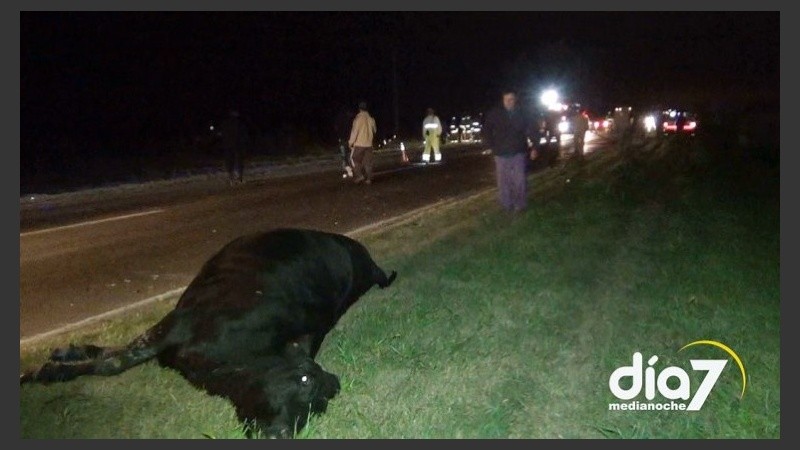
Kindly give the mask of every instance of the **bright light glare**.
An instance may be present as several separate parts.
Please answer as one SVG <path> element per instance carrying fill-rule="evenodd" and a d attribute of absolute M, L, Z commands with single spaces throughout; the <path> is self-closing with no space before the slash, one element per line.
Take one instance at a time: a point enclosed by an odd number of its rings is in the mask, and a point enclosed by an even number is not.
<path fill-rule="evenodd" d="M 547 89 L 542 93 L 541 98 L 541 102 L 546 106 L 550 106 L 555 104 L 559 100 L 559 96 L 557 91 L 553 89 Z"/>
<path fill-rule="evenodd" d="M 646 131 L 654 131 L 656 127 L 656 123 L 655 118 L 654 116 L 648 116 L 644 118 L 644 123 Z"/>

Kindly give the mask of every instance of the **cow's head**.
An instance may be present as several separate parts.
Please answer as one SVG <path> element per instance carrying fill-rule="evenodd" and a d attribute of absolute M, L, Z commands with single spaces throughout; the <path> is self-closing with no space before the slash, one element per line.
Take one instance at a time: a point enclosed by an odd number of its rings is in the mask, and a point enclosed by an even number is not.
<path fill-rule="evenodd" d="M 247 391 L 246 397 L 237 402 L 238 415 L 248 426 L 248 437 L 255 437 L 253 432 L 260 432 L 262 437 L 277 438 L 292 438 L 296 432 L 304 427 L 310 414 L 325 413 L 329 400 L 337 395 L 340 389 L 338 376 L 325 371 L 300 346 L 286 351 L 284 355 L 268 357 L 247 369 L 250 387 Z"/>

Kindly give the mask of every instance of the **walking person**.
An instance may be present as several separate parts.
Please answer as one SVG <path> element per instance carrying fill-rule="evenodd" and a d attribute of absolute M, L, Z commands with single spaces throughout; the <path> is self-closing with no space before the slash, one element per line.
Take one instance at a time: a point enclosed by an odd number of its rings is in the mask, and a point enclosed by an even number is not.
<path fill-rule="evenodd" d="M 348 143 L 353 117 L 352 111 L 342 108 L 336 116 L 334 123 L 334 131 L 337 138 L 338 151 L 344 178 L 352 178 L 354 174 L 351 153 Z"/>
<path fill-rule="evenodd" d="M 247 128 L 241 120 L 239 111 L 235 109 L 231 109 L 226 118 L 220 125 L 219 135 L 222 148 L 225 154 L 225 163 L 230 185 L 244 182 L 244 172 L 246 152 L 250 142 L 249 136 Z"/>
<path fill-rule="evenodd" d="M 535 170 L 549 166 L 552 159 L 554 142 L 551 144 L 552 136 L 548 128 L 547 120 L 541 116 L 531 127 L 528 138 L 531 146 L 533 150 L 538 156 L 535 162 L 530 162 L 529 169 Z"/>
<path fill-rule="evenodd" d="M 585 136 L 589 127 L 589 123 L 588 114 L 584 111 L 578 111 L 573 118 L 573 142 L 574 148 L 573 155 L 579 159 L 584 156 Z"/>
<path fill-rule="evenodd" d="M 431 153 L 433 153 L 435 162 L 441 162 L 440 142 L 442 131 L 442 126 L 439 118 L 435 114 L 433 108 L 428 108 L 426 111 L 426 116 L 423 122 L 423 137 L 425 145 L 421 160 L 425 163 L 430 162 L 431 157 Z"/>
<path fill-rule="evenodd" d="M 353 121 L 348 144 L 352 152 L 352 157 L 354 177 L 354 181 L 357 185 L 359 183 L 372 184 L 372 174 L 373 155 L 374 149 L 373 144 L 373 140 L 377 130 L 375 120 L 368 112 L 366 102 L 361 101 L 358 106 L 359 110 Z"/>
<path fill-rule="evenodd" d="M 526 118 L 516 105 L 517 98 L 515 92 L 510 90 L 504 90 L 502 94 L 502 105 L 494 107 L 487 113 L 484 128 L 484 138 L 494 156 L 497 184 L 499 192 L 499 202 L 505 210 L 514 213 L 522 212 L 527 206 L 527 175 L 526 171 L 528 158 L 534 159 L 537 155 L 535 150 L 529 150 L 528 129 Z"/>

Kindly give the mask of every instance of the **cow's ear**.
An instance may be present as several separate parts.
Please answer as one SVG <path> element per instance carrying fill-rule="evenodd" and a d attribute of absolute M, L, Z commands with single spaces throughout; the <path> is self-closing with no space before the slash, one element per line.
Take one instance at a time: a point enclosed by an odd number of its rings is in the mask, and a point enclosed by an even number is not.
<path fill-rule="evenodd" d="M 311 334 L 305 334 L 307 335 L 302 335 L 292 340 L 287 343 L 287 352 L 299 352 L 308 357 L 311 353 L 311 349 L 313 338 Z"/>

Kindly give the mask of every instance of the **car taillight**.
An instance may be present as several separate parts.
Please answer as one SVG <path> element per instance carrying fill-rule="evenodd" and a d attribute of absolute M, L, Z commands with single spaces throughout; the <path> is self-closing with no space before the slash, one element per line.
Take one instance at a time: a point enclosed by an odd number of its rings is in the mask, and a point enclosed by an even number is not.
<path fill-rule="evenodd" d="M 690 121 L 686 126 L 687 129 L 695 129 L 697 124 L 696 123 L 695 121 Z"/>

